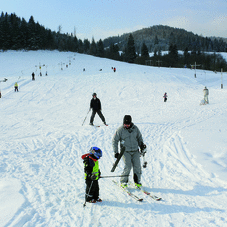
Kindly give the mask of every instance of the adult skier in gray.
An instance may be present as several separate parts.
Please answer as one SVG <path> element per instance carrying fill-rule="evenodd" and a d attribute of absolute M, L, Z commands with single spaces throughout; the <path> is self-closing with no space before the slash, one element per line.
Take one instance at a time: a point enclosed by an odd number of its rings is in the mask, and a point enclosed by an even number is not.
<path fill-rule="evenodd" d="M 204 96 L 204 98 L 205 104 L 209 104 L 208 95 L 209 95 L 209 91 L 206 86 L 203 90 Z"/>
<path fill-rule="evenodd" d="M 123 160 L 125 165 L 123 171 L 122 175 L 125 175 L 120 179 L 121 185 L 122 187 L 126 188 L 127 186 L 128 180 L 128 176 L 130 173 L 132 166 L 133 168 L 133 173 L 134 173 L 133 177 L 135 184 L 136 187 L 140 187 L 142 186 L 141 181 L 141 174 L 142 174 L 140 158 L 141 155 L 138 148 L 140 147 L 141 151 L 141 152 L 146 149 L 146 145 L 143 142 L 142 134 L 141 133 L 137 126 L 132 123 L 132 119 L 130 115 L 125 115 L 123 121 L 123 125 L 118 128 L 115 133 L 112 140 L 112 144 L 115 158 L 118 158 L 119 155 L 118 146 L 119 141 L 121 145 L 121 150 L 123 146 L 125 149 L 125 151 L 123 155 Z"/>

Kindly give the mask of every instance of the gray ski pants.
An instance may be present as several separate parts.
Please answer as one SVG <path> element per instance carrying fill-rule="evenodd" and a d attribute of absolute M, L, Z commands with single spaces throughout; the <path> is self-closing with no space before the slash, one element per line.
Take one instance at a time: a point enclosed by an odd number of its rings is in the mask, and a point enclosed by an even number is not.
<path fill-rule="evenodd" d="M 135 182 L 137 183 L 141 183 L 141 175 L 142 173 L 140 159 L 140 154 L 138 150 L 136 151 L 125 151 L 123 157 L 122 156 L 125 165 L 123 170 L 122 175 L 129 175 L 132 167 L 133 167 L 133 177 Z M 127 183 L 128 181 L 128 176 L 124 177 L 121 177 L 120 182 L 123 183 Z"/>

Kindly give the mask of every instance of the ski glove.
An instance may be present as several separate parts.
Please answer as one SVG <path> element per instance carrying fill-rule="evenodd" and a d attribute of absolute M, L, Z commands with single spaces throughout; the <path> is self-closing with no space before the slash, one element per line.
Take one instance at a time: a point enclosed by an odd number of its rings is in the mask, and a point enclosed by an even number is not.
<path fill-rule="evenodd" d="M 114 157 L 117 159 L 119 155 L 119 153 L 115 153 Z"/>
<path fill-rule="evenodd" d="M 145 150 L 146 148 L 146 146 L 143 142 L 140 147 L 141 151 Z"/>
<path fill-rule="evenodd" d="M 146 168 L 147 166 L 147 162 L 145 161 L 143 165 L 143 168 Z"/>
<path fill-rule="evenodd" d="M 140 147 L 140 151 L 141 155 L 143 155 L 144 156 L 147 150 L 146 147 L 146 145 L 142 143 Z"/>
<path fill-rule="evenodd" d="M 92 174 L 90 178 L 91 178 L 92 181 L 96 180 L 97 176 L 94 174 Z"/>
<path fill-rule="evenodd" d="M 94 174 L 90 174 L 89 176 L 92 181 L 96 180 L 100 180 L 99 179 L 101 175 L 101 171 L 99 169 L 98 175 Z"/>

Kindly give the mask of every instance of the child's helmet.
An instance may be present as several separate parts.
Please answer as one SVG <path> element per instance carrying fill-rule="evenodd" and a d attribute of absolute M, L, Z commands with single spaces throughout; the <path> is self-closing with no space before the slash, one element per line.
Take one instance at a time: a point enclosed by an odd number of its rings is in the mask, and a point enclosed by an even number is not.
<path fill-rule="evenodd" d="M 97 159 L 98 157 L 98 159 L 102 157 L 102 152 L 100 148 L 96 147 L 91 147 L 90 150 L 90 154 L 93 154 Z"/>

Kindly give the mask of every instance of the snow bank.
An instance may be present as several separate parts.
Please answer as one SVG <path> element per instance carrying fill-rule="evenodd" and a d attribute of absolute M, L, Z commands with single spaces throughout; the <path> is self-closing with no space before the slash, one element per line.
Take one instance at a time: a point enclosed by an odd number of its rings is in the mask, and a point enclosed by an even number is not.
<path fill-rule="evenodd" d="M 20 192 L 21 188 L 21 183 L 19 180 L 15 179 L 11 178 L 13 179 L 6 179 L 0 180 L 0 226 L 2 226 L 9 225 L 12 221 L 17 213 L 22 207 L 22 206 L 25 201 L 24 197 L 23 196 Z"/>

